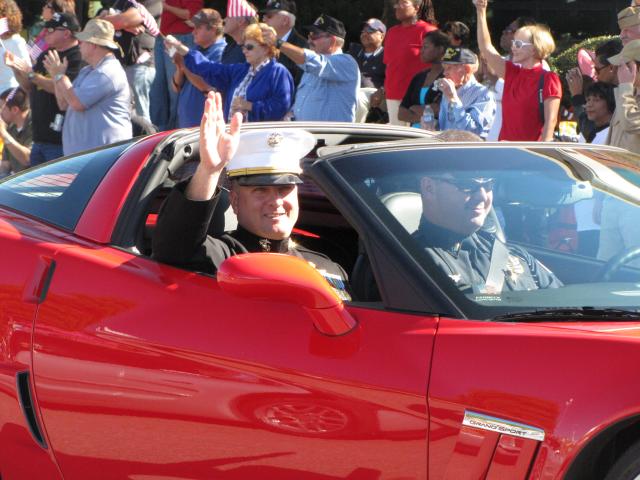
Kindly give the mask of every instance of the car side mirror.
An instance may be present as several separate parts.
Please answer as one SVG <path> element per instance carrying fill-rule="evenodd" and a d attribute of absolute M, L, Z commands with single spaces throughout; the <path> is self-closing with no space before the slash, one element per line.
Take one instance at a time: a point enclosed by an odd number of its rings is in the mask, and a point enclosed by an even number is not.
<path fill-rule="evenodd" d="M 218 269 L 217 280 L 222 290 L 237 297 L 254 300 L 271 300 L 297 304 L 309 313 L 317 330 L 323 334 L 331 336 L 343 335 L 353 330 L 357 323 L 346 309 L 342 300 L 320 273 L 305 260 L 289 255 L 270 253 L 252 253 L 233 256 L 225 260 Z"/>

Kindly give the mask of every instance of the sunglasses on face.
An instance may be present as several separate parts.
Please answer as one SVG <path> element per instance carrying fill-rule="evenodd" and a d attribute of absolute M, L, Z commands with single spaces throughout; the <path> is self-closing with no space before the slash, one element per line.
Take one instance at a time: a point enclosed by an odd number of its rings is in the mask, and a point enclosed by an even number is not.
<path fill-rule="evenodd" d="M 49 27 L 46 29 L 47 33 L 53 33 L 55 31 L 63 31 L 67 29 L 61 28 L 57 28 Z"/>
<path fill-rule="evenodd" d="M 513 47 L 517 49 L 520 49 L 524 47 L 525 46 L 531 46 L 534 44 L 533 43 L 520 40 L 512 40 L 511 42 Z"/>
<path fill-rule="evenodd" d="M 436 177 L 437 180 L 447 183 L 453 186 L 465 195 L 471 195 L 477 193 L 481 188 L 488 192 L 492 192 L 495 184 L 495 179 L 485 179 L 481 180 L 472 178 L 466 179 L 456 179 Z"/>
<path fill-rule="evenodd" d="M 244 50 L 251 51 L 258 47 L 256 46 L 258 45 L 250 44 L 241 44 L 240 47 Z"/>

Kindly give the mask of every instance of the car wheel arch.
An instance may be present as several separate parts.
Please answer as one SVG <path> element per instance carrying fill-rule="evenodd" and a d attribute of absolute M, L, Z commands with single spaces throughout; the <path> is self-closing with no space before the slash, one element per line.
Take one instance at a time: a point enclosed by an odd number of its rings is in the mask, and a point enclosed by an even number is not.
<path fill-rule="evenodd" d="M 567 471 L 565 480 L 595 480 L 604 478 L 616 461 L 633 445 L 640 440 L 640 412 L 632 416 L 618 421 L 598 433 L 583 446 L 573 460 Z"/>

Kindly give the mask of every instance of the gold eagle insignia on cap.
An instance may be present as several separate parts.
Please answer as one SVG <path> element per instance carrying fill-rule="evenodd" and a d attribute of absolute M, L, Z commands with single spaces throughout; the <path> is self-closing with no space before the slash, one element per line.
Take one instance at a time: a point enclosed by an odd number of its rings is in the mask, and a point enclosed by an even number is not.
<path fill-rule="evenodd" d="M 280 144 L 283 140 L 284 138 L 282 134 L 278 133 L 272 133 L 268 136 L 267 141 L 267 145 L 273 148 L 274 148 Z"/>

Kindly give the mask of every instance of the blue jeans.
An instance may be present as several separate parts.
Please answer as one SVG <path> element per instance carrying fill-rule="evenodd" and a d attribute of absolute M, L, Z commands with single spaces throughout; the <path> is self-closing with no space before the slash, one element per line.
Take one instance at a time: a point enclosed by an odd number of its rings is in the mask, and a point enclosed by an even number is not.
<path fill-rule="evenodd" d="M 150 104 L 150 91 L 155 75 L 156 70 L 153 66 L 142 64 L 136 64 L 125 67 L 125 70 L 130 88 L 136 114 L 150 121 L 149 102 Z"/>
<path fill-rule="evenodd" d="M 154 58 L 156 70 L 156 74 L 151 87 L 150 96 L 150 114 L 152 123 L 157 126 L 159 131 L 164 131 L 176 128 L 177 122 L 177 105 L 178 95 L 171 87 L 173 76 L 176 69 L 174 64 L 166 52 L 162 41 L 159 39 L 155 42 L 154 53 Z M 178 34 L 173 36 L 191 49 L 194 46 L 192 34 Z"/>
<path fill-rule="evenodd" d="M 31 167 L 32 166 L 38 165 L 63 156 L 63 150 L 62 145 L 46 143 L 38 143 L 34 142 L 31 147 L 30 160 Z"/>

